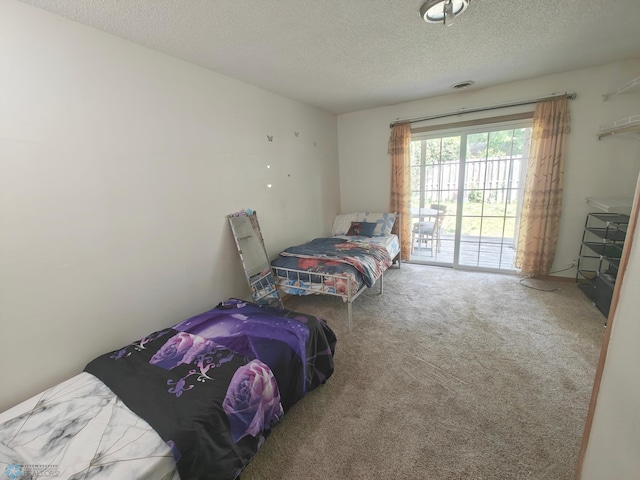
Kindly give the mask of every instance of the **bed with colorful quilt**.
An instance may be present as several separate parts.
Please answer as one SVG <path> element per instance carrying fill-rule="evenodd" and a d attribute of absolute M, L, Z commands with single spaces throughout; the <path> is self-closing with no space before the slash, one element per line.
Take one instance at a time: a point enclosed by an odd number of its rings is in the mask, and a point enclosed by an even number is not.
<path fill-rule="evenodd" d="M 393 213 L 376 213 L 362 212 L 358 213 L 339 215 L 335 218 L 332 229 L 332 237 L 314 239 L 304 244 L 293 246 L 284 250 L 272 263 L 278 287 L 282 293 L 292 295 L 310 295 L 315 294 L 341 297 L 348 304 L 348 331 L 352 330 L 352 302 L 367 289 L 373 287 L 377 281 L 383 294 L 384 273 L 395 261 L 400 268 L 401 262 L 400 250 L 401 240 L 394 232 L 400 223 L 400 216 Z"/>
<path fill-rule="evenodd" d="M 7 478 L 122 479 L 203 479 L 230 480 L 238 477 L 272 430 L 289 408 L 332 375 L 336 337 L 325 321 L 317 317 L 288 310 L 261 306 L 230 298 L 213 309 L 168 328 L 153 333 L 118 350 L 99 356 L 88 364 L 83 372 L 0 414 L 0 473 Z"/>

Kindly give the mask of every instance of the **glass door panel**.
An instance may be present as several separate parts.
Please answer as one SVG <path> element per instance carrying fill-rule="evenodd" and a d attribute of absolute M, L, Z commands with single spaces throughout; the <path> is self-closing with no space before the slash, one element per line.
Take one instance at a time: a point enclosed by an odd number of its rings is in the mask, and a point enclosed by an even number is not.
<path fill-rule="evenodd" d="M 454 260 L 457 202 L 460 165 L 461 135 L 450 136 L 411 142 L 411 196 L 413 231 L 411 259 L 414 261 L 452 265 Z"/>
<path fill-rule="evenodd" d="M 514 248 L 520 209 L 524 176 L 529 148 L 530 126 L 513 127 L 482 131 L 468 131 L 457 134 L 411 141 L 411 194 L 413 223 L 412 250 L 411 261 L 486 269 L 513 270 Z M 416 235 L 416 232 L 430 231 L 430 222 L 438 221 L 438 235 L 433 243 L 428 235 Z M 434 207 L 438 207 L 438 217 L 433 217 Z"/>
<path fill-rule="evenodd" d="M 467 253 L 459 257 L 459 265 L 489 269 L 514 270 L 514 252 L 517 221 L 520 209 L 523 184 L 523 174 L 527 159 L 523 157 L 522 152 L 528 152 L 528 128 L 519 128 L 470 134 L 467 145 L 467 158 L 463 188 L 464 205 L 461 220 L 462 243 L 461 251 Z"/>

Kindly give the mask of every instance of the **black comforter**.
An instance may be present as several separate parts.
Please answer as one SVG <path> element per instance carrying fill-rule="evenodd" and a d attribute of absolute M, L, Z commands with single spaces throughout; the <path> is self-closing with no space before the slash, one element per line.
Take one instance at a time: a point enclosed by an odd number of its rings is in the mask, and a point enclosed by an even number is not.
<path fill-rule="evenodd" d="M 100 356 L 88 364 L 84 370 L 97 377 L 119 396 L 130 409 L 148 422 L 171 447 L 182 479 L 233 479 L 238 477 L 274 426 L 288 409 L 308 392 L 326 381 L 332 374 L 336 337 L 325 321 L 313 316 L 281 309 L 262 307 L 235 299 L 231 299 L 206 312 L 167 329 L 156 332 L 119 350 Z"/>

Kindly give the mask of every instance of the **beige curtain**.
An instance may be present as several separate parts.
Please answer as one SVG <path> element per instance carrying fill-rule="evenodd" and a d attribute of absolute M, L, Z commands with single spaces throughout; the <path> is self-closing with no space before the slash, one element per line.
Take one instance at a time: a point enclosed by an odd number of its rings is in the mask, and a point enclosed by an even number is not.
<path fill-rule="evenodd" d="M 396 124 L 392 129 L 389 141 L 388 150 L 391 160 L 391 166 L 390 211 L 402 214 L 402 243 L 401 247 L 403 259 L 408 259 L 410 255 L 411 245 L 411 212 L 410 189 L 410 161 L 409 157 L 411 133 L 409 124 Z"/>
<path fill-rule="evenodd" d="M 531 277 L 543 276 L 549 274 L 555 256 L 562 203 L 563 179 L 563 154 L 566 136 L 569 132 L 569 122 L 568 101 L 565 96 L 555 99 L 538 103 L 536 107 L 533 120 L 532 139 L 524 192 L 523 205 L 518 236 L 515 266 L 525 275 Z"/>

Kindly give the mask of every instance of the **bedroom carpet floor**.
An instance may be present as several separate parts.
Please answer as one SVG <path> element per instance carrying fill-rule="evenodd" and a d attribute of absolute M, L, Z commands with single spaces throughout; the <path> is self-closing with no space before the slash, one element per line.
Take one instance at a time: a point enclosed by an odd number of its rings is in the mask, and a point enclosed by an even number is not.
<path fill-rule="evenodd" d="M 297 403 L 280 422 L 242 475 L 241 480 L 386 479 L 563 480 L 573 479 L 604 328 L 604 318 L 572 282 L 524 282 L 550 291 L 535 290 L 521 285 L 519 276 L 460 271 L 444 268 L 404 264 L 385 273 L 384 294 L 379 296 L 378 285 L 358 298 L 353 304 L 353 332 L 346 333 L 347 307 L 340 300 L 323 296 L 291 297 L 285 300 L 285 308 L 317 315 L 327 320 L 338 336 L 334 375 L 322 386 Z"/>

